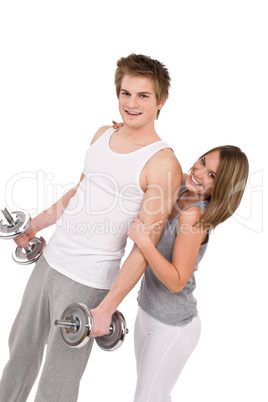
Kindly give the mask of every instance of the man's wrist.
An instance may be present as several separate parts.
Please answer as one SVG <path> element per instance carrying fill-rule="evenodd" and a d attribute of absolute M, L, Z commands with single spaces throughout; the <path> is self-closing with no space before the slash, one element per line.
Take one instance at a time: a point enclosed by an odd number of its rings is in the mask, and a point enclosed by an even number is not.
<path fill-rule="evenodd" d="M 112 302 L 104 299 L 99 305 L 96 309 L 102 314 L 112 315 L 115 312 L 117 307 L 111 303 Z"/>

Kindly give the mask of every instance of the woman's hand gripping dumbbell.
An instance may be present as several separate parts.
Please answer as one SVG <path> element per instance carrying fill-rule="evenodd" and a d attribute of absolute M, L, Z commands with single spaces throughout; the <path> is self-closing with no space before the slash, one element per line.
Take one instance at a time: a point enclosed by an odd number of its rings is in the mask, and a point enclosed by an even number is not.
<path fill-rule="evenodd" d="M 38 238 L 34 237 L 36 233 L 31 225 L 31 218 L 28 213 L 17 211 L 10 213 L 6 208 L 1 211 L 5 219 L 0 220 L 0 239 L 14 239 L 18 245 L 14 250 L 12 256 L 15 261 L 20 264 L 30 264 L 36 262 L 41 255 L 46 245 L 46 243 L 43 237 Z M 28 243 L 27 239 L 29 235 L 31 239 Z M 21 239 L 16 240 L 18 237 Z"/>
<path fill-rule="evenodd" d="M 87 343 L 92 333 L 94 323 L 93 322 L 93 318 L 88 307 L 82 303 L 73 303 L 65 309 L 60 320 L 55 320 L 55 325 L 61 328 L 60 329 L 62 338 L 65 344 L 73 348 L 81 348 Z M 122 344 L 128 331 L 124 316 L 117 309 L 112 317 L 112 321 L 110 327 L 110 331 L 107 335 L 96 337 L 95 340 L 100 348 L 106 351 L 112 351 L 118 349 Z"/>

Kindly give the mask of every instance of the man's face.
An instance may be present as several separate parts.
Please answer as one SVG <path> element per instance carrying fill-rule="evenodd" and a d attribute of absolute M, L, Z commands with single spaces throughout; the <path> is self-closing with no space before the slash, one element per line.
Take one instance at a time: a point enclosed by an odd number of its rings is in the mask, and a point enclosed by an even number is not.
<path fill-rule="evenodd" d="M 119 110 L 125 125 L 134 128 L 139 128 L 145 126 L 153 125 L 156 117 L 157 111 L 161 109 L 165 102 L 165 100 L 158 105 L 157 106 L 157 101 L 153 82 L 149 78 L 136 76 L 125 75 L 122 80 L 119 96 Z"/>

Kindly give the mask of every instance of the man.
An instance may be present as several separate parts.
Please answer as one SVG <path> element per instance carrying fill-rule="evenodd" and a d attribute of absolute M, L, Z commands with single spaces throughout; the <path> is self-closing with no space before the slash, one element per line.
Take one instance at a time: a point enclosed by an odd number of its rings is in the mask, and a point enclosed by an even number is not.
<path fill-rule="evenodd" d="M 101 127 L 94 137 L 85 159 L 85 168 L 78 185 L 50 208 L 34 218 L 30 227 L 16 242 L 21 247 L 25 247 L 38 231 L 57 222 L 57 227 L 42 257 L 38 262 L 27 285 L 20 310 L 12 329 L 10 337 L 10 359 L 4 370 L 0 386 L 0 402 L 21 402 L 26 400 L 40 368 L 44 347 L 47 342 L 47 354 L 36 397 L 35 402 L 77 401 L 79 385 L 91 351 L 93 339 L 80 349 L 70 349 L 62 342 L 59 331 L 52 323 L 60 316 L 67 305 L 74 302 L 83 302 L 90 308 L 94 319 L 93 337 L 108 334 L 112 315 L 122 300 L 138 281 L 145 270 L 147 263 L 138 248 L 134 246 L 119 273 L 121 259 L 124 253 L 128 228 L 137 215 L 144 222 L 163 221 L 162 227 L 154 237 L 154 243 L 158 241 L 166 219 L 173 207 L 182 178 L 180 166 L 172 150 L 160 139 L 155 130 L 154 123 L 167 99 L 170 80 L 167 70 L 161 63 L 148 57 L 134 54 L 118 60 L 115 80 L 120 112 L 124 125 L 118 130 L 108 127 Z"/>

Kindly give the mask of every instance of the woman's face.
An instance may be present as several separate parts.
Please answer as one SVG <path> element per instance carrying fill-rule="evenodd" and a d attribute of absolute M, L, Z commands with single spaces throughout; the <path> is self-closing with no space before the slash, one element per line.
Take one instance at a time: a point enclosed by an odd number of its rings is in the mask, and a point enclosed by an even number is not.
<path fill-rule="evenodd" d="M 215 177 L 217 173 L 218 168 L 220 159 L 220 151 L 214 151 L 197 160 L 191 169 L 190 173 L 185 182 L 186 187 L 190 191 L 204 195 L 204 198 L 208 198 L 211 195 Z"/>

